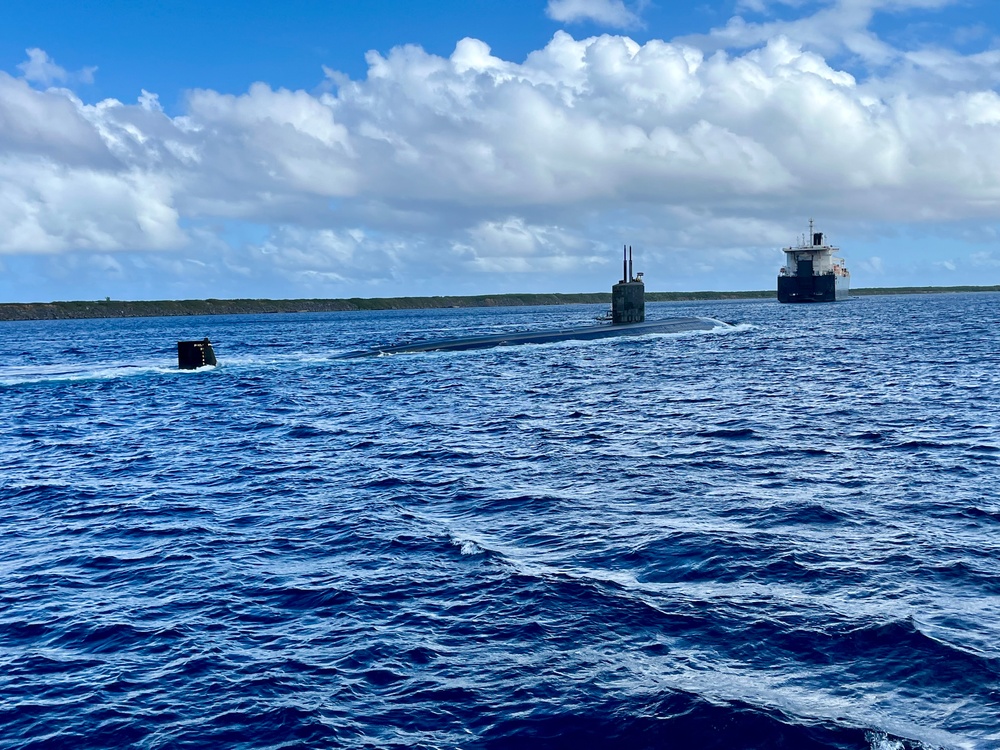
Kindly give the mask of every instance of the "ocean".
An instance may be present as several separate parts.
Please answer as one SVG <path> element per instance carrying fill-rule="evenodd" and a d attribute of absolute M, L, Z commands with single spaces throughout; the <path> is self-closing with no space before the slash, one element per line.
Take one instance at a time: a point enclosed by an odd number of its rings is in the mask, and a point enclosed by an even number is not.
<path fill-rule="evenodd" d="M 648 304 L 647 317 L 710 316 L 737 324 L 731 330 L 340 360 L 335 355 L 381 343 L 591 323 L 600 306 L 582 306 L 0 323 L 0 748 L 805 748 L 1000 748 L 1000 294 L 873 296 L 814 307 L 747 301 Z M 207 337 L 214 342 L 218 367 L 177 371 L 176 341 Z"/>

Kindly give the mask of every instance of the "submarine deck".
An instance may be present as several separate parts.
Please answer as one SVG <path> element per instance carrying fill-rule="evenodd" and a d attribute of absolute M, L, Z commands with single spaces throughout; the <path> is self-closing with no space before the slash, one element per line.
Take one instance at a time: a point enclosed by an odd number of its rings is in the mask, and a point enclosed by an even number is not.
<path fill-rule="evenodd" d="M 731 327 L 728 323 L 716 319 L 703 317 L 682 317 L 620 325 L 602 325 L 574 328 L 552 329 L 538 331 L 516 332 L 424 341 L 408 344 L 383 346 L 370 349 L 347 352 L 335 358 L 344 359 L 390 354 L 445 351 L 460 351 L 527 344 L 540 344 L 576 340 L 587 340 L 658 333 L 677 333 Z"/>

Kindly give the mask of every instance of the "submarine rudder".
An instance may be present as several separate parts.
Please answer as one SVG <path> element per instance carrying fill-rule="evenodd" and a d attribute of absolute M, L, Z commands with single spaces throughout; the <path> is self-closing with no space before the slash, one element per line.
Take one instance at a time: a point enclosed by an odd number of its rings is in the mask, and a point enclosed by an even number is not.
<path fill-rule="evenodd" d="M 178 368 L 184 370 L 190 370 L 209 365 L 214 367 L 218 364 L 210 339 L 206 336 L 202 341 L 177 341 L 178 357 Z"/>

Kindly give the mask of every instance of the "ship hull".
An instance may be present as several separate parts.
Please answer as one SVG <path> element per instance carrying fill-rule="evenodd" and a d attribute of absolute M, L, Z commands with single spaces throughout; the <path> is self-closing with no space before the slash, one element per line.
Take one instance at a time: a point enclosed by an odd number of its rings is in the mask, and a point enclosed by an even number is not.
<path fill-rule="evenodd" d="M 777 298 L 780 303 L 803 303 L 832 302 L 845 299 L 849 296 L 849 277 L 839 276 L 832 274 L 826 274 L 817 276 L 778 276 Z"/>

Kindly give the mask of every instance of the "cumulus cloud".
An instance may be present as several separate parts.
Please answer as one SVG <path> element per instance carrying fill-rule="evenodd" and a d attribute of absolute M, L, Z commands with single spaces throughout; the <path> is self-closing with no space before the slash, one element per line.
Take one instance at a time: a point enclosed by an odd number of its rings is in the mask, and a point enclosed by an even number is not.
<path fill-rule="evenodd" d="M 989 85 L 994 51 L 971 55 L 885 49 L 889 68 L 847 69 L 822 51 L 817 15 L 834 13 L 842 31 L 854 30 L 883 45 L 868 29 L 873 11 L 935 5 L 933 0 L 837 0 L 798 22 L 781 22 L 712 49 L 705 39 L 635 41 L 615 34 L 576 40 L 563 30 L 521 62 L 504 61 L 481 40 L 461 39 L 447 58 L 411 45 L 368 55 L 368 74 L 357 81 L 328 71 L 329 88 L 306 93 L 255 83 L 241 94 L 191 90 L 181 115 L 166 114 L 155 93 L 144 90 L 133 104 L 110 99 L 90 104 L 64 88 L 40 88 L 43 68 L 21 78 L 0 75 L 0 254 L 73 253 L 121 257 L 114 273 L 180 274 L 193 264 L 220 278 L 281 281 L 283 289 L 335 295 L 406 293 L 460 272 L 468 291 L 602 289 L 622 240 L 641 248 L 646 267 L 670 267 L 672 279 L 713 278 L 716 286 L 767 286 L 798 218 L 826 217 L 828 231 L 851 220 L 902 224 L 1000 220 L 1000 95 Z M 951 86 L 921 85 L 949 71 Z M 733 22 L 713 38 L 750 27 Z"/>
<path fill-rule="evenodd" d="M 572 271 L 581 264 L 603 265 L 607 259 L 595 252 L 596 248 L 581 238 L 556 226 L 532 225 L 519 217 L 509 217 L 498 221 L 484 221 L 468 229 L 463 238 L 453 243 L 452 251 L 460 259 L 464 272 L 513 273 L 562 273 Z"/>
<path fill-rule="evenodd" d="M 329 229 L 306 230 L 295 226 L 278 226 L 262 244 L 249 246 L 250 253 L 266 258 L 269 266 L 287 279 L 307 286 L 322 282 L 342 282 L 364 275 L 375 281 L 382 279 L 394 267 L 393 244 L 370 236 L 359 230 L 340 231 Z"/>
<path fill-rule="evenodd" d="M 570 23 L 588 21 L 616 28 L 628 28 L 641 25 L 639 10 L 633 10 L 626 6 L 623 0 L 549 0 L 546 10 L 546 14 L 555 21 Z"/>
<path fill-rule="evenodd" d="M 114 173 L 86 168 L 68 168 L 38 160 L 3 159 L 0 165 L 0 253 L 55 252 L 68 249 L 85 250 L 115 250 L 142 247 L 154 250 L 168 249 L 184 243 L 184 235 L 178 225 L 178 214 L 171 204 L 171 185 L 163 176 L 135 170 Z"/>

